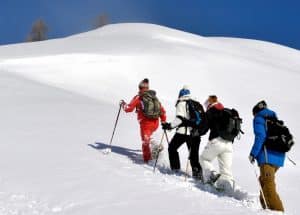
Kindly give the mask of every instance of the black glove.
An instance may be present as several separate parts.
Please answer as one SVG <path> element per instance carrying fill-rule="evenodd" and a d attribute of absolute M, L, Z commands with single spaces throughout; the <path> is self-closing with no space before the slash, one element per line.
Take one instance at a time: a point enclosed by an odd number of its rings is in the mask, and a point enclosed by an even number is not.
<path fill-rule="evenodd" d="M 254 156 L 250 154 L 248 157 L 249 160 L 251 164 L 254 164 L 255 160 L 255 157 Z"/>
<path fill-rule="evenodd" d="M 171 124 L 166 122 L 163 122 L 161 125 L 163 130 L 171 130 L 172 128 L 171 129 Z"/>

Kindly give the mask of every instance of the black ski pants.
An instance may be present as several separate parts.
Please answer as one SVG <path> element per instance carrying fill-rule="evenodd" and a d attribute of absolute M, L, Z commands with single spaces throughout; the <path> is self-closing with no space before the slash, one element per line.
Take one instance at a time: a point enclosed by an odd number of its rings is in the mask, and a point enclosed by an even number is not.
<path fill-rule="evenodd" d="M 182 144 L 186 142 L 189 152 L 190 152 L 189 159 L 193 170 L 198 169 L 196 170 L 201 170 L 201 167 L 199 163 L 199 148 L 201 139 L 200 136 L 193 137 L 189 135 L 185 135 L 177 133 L 173 136 L 173 137 L 169 145 L 168 150 L 169 154 L 170 166 L 172 170 L 179 170 L 180 168 L 180 163 L 179 154 L 177 150 Z"/>

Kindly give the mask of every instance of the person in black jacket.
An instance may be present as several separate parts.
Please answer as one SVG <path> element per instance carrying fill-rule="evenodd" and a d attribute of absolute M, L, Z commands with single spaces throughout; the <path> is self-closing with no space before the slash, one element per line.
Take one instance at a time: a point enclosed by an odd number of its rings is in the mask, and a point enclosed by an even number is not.
<path fill-rule="evenodd" d="M 224 107 L 218 100 L 217 96 L 213 95 L 207 99 L 205 105 L 207 110 L 206 114 L 210 131 L 209 137 L 209 141 L 207 144 L 200 157 L 200 163 L 202 167 L 203 171 L 203 178 L 204 182 L 212 183 L 216 182 L 216 186 L 225 189 L 233 189 L 232 162 L 232 142 L 224 139 L 220 137 L 219 130 L 219 126 L 222 122 L 222 112 Z M 219 173 L 216 172 L 212 163 L 215 158 L 218 158 L 219 168 Z"/>

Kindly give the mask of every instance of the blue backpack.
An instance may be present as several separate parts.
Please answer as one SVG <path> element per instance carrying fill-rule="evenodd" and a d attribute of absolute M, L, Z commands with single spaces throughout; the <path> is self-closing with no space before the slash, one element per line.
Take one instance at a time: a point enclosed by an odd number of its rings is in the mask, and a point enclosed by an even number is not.
<path fill-rule="evenodd" d="M 192 136 L 202 136 L 206 134 L 209 128 L 207 119 L 206 114 L 202 105 L 197 101 L 190 99 L 186 101 L 187 109 L 189 112 L 190 118 L 188 119 L 182 117 L 178 117 L 182 120 L 182 124 L 179 126 L 190 127 L 192 128 L 191 133 Z"/>

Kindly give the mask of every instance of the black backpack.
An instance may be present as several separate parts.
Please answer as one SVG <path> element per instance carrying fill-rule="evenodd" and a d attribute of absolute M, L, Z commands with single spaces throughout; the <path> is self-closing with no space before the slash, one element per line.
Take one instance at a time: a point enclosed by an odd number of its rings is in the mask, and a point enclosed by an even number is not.
<path fill-rule="evenodd" d="M 267 137 L 264 144 L 266 148 L 272 150 L 280 152 L 287 152 L 291 149 L 294 144 L 293 137 L 289 130 L 284 124 L 284 122 L 273 117 L 274 118 L 265 118 L 266 122 Z"/>
<path fill-rule="evenodd" d="M 233 142 L 236 137 L 241 133 L 241 134 L 245 134 L 244 133 L 241 129 L 242 120 L 239 116 L 239 115 L 238 111 L 234 109 L 224 108 L 221 113 L 220 124 L 219 122 L 218 131 L 220 137 L 226 140 L 231 141 Z"/>
<path fill-rule="evenodd" d="M 180 126 L 190 127 L 192 128 L 191 133 L 192 136 L 202 136 L 206 134 L 209 128 L 207 119 L 206 114 L 202 105 L 197 101 L 190 99 L 186 101 L 186 105 L 188 112 L 189 110 L 190 119 L 186 119 L 182 117 L 178 117 L 183 121 L 182 124 Z"/>
<path fill-rule="evenodd" d="M 150 119 L 156 119 L 160 117 L 161 113 L 161 105 L 157 97 L 156 96 L 156 92 L 152 90 L 149 90 L 142 93 L 141 98 L 142 109 L 144 116 L 145 116 Z"/>

